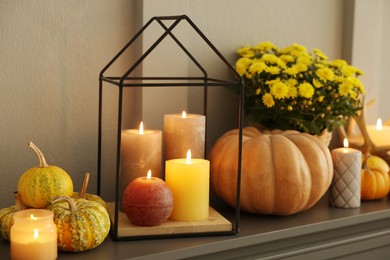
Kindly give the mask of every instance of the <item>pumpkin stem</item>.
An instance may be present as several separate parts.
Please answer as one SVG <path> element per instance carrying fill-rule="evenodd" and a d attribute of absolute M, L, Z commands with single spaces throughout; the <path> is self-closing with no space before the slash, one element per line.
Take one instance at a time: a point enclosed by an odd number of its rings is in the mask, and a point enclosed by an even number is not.
<path fill-rule="evenodd" d="M 22 202 L 20 198 L 20 196 L 18 192 L 16 191 L 14 192 L 15 204 L 15 211 L 19 211 L 25 209 L 25 207 Z"/>
<path fill-rule="evenodd" d="M 40 163 L 39 167 L 42 168 L 48 167 L 50 165 L 48 165 L 44 156 L 40 149 L 34 144 L 30 141 L 29 143 L 28 141 L 28 145 L 31 149 L 35 150 L 34 151 L 37 155 Z"/>
<path fill-rule="evenodd" d="M 77 211 L 77 207 L 75 203 L 72 198 L 64 196 L 59 196 L 61 197 L 58 197 L 52 200 L 51 203 L 53 204 L 58 202 L 64 200 L 68 203 L 70 211 L 72 212 L 70 213 L 73 213 Z"/>
<path fill-rule="evenodd" d="M 363 161 L 362 165 L 362 169 L 365 170 L 371 171 L 371 169 L 369 169 L 368 164 L 367 165 L 368 160 L 371 156 L 371 154 L 368 154 L 367 156 Z"/>
<path fill-rule="evenodd" d="M 83 184 L 82 182 L 82 187 L 79 193 L 79 198 L 85 198 L 85 195 L 87 188 L 89 180 L 90 173 L 88 172 L 87 171 L 84 175 Z"/>

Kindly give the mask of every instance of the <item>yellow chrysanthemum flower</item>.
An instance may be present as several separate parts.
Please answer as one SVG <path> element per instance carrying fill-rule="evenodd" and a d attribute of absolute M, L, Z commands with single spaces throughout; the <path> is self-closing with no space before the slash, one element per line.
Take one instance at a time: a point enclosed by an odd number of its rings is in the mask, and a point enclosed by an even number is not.
<path fill-rule="evenodd" d="M 260 43 L 258 45 L 254 46 L 254 49 L 262 51 L 269 51 L 273 49 L 277 49 L 277 48 L 272 42 L 268 41 Z"/>
<path fill-rule="evenodd" d="M 317 88 L 319 88 L 323 87 L 323 83 L 317 79 L 314 78 L 312 84 L 313 82 L 313 85 Z"/>
<path fill-rule="evenodd" d="M 301 56 L 297 58 L 297 63 L 302 63 L 308 66 L 312 63 L 312 59 L 313 60 L 311 56 L 307 55 L 308 56 Z"/>
<path fill-rule="evenodd" d="M 238 59 L 235 65 L 235 68 L 236 70 L 241 76 L 244 75 L 252 62 L 253 61 L 249 58 L 244 57 L 239 59 Z"/>
<path fill-rule="evenodd" d="M 266 81 L 265 84 L 270 85 L 272 85 L 276 83 L 281 81 L 280 78 L 276 78 L 276 79 Z"/>
<path fill-rule="evenodd" d="M 345 96 L 347 97 L 352 91 L 353 93 L 353 86 L 352 82 L 351 82 L 347 80 L 345 81 L 341 84 L 340 85 L 338 89 L 338 92 L 340 96 Z"/>
<path fill-rule="evenodd" d="M 345 81 L 345 77 L 341 76 L 335 76 L 334 81 L 338 83 L 341 83 Z"/>
<path fill-rule="evenodd" d="M 266 71 L 271 74 L 274 75 L 276 75 L 280 73 L 281 69 L 279 67 L 275 66 L 269 66 L 265 68 L 265 72 Z"/>
<path fill-rule="evenodd" d="M 351 66 L 343 66 L 342 68 L 341 66 L 341 71 L 343 76 L 348 77 L 352 77 L 354 75 L 355 71 L 355 69 Z"/>
<path fill-rule="evenodd" d="M 323 81 L 325 82 L 328 81 L 333 80 L 335 76 L 333 71 L 331 69 L 324 67 L 325 68 L 320 68 L 316 71 L 316 75 Z"/>
<path fill-rule="evenodd" d="M 286 98 L 288 93 L 289 89 L 287 85 L 280 81 L 275 83 L 270 87 L 270 91 L 273 96 L 277 99 L 282 99 Z"/>
<path fill-rule="evenodd" d="M 304 63 L 298 63 L 295 65 L 298 71 L 300 72 L 304 72 L 308 70 L 308 66 Z"/>
<path fill-rule="evenodd" d="M 288 86 L 291 87 L 295 87 L 298 83 L 297 79 L 295 78 L 289 78 L 287 81 Z"/>
<path fill-rule="evenodd" d="M 298 67 L 294 65 L 294 66 L 284 69 L 283 72 L 287 74 L 295 77 L 299 72 L 297 68 Z"/>
<path fill-rule="evenodd" d="M 266 66 L 267 65 L 263 62 L 258 60 L 254 62 L 250 65 L 249 70 L 249 72 L 253 74 L 259 74 L 265 70 Z"/>
<path fill-rule="evenodd" d="M 249 52 L 252 52 L 252 48 L 248 45 L 247 45 L 243 47 L 238 49 L 237 51 L 237 55 L 238 54 L 241 56 L 245 55 Z"/>
<path fill-rule="evenodd" d="M 252 58 L 255 56 L 255 53 L 253 49 L 248 45 L 244 47 L 237 50 L 237 55 L 238 53 L 241 57 Z"/>
<path fill-rule="evenodd" d="M 298 91 L 296 87 L 294 86 L 289 86 L 288 89 L 287 98 L 293 98 L 293 99 L 297 97 L 298 95 Z"/>
<path fill-rule="evenodd" d="M 313 53 L 318 57 L 323 60 L 328 60 L 328 57 L 320 50 L 315 48 L 314 50 L 313 48 Z"/>
<path fill-rule="evenodd" d="M 289 63 L 295 61 L 295 59 L 292 55 L 284 54 L 280 56 L 280 59 L 286 63 Z"/>
<path fill-rule="evenodd" d="M 338 68 L 343 67 L 341 66 L 346 66 L 347 64 L 347 62 L 343 60 L 341 60 L 337 59 L 339 60 L 334 60 L 330 62 L 329 61 L 329 65 L 334 66 Z"/>
<path fill-rule="evenodd" d="M 273 54 L 264 54 L 261 58 L 261 60 L 267 63 L 272 64 L 279 64 L 277 63 L 281 60 L 278 57 Z"/>
<path fill-rule="evenodd" d="M 268 108 L 270 108 L 274 106 L 275 104 L 275 103 L 271 94 L 269 93 L 267 93 L 263 95 L 262 100 L 264 105 Z"/>
<path fill-rule="evenodd" d="M 310 98 L 312 97 L 314 93 L 314 89 L 312 85 L 310 83 L 304 82 L 306 83 L 301 83 L 298 87 L 299 95 L 302 97 L 306 98 Z"/>
<path fill-rule="evenodd" d="M 239 63 L 237 64 L 236 64 L 235 68 L 237 72 L 238 72 L 240 76 L 243 76 L 246 71 L 246 69 L 247 67 L 240 63 Z"/>

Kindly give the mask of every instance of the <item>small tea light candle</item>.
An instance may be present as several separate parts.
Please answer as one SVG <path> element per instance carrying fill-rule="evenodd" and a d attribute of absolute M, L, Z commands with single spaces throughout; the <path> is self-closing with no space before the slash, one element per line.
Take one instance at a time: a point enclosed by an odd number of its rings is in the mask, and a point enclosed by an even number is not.
<path fill-rule="evenodd" d="M 130 182 L 139 177 L 145 176 L 146 172 L 151 169 L 155 177 L 161 177 L 162 159 L 162 131 L 158 130 L 145 130 L 143 126 L 143 122 L 141 122 L 139 128 L 140 129 L 131 129 L 123 130 L 121 134 L 121 170 L 120 181 L 121 185 L 120 196 L 121 198 L 125 189 Z"/>
<path fill-rule="evenodd" d="M 53 219 L 54 215 L 51 211 L 40 209 L 28 209 L 20 211 L 14 213 L 13 218 L 14 223 L 11 227 L 10 233 L 11 249 L 11 259 L 15 260 L 19 259 L 34 260 L 32 259 L 41 260 L 57 259 L 57 228 Z"/>
<path fill-rule="evenodd" d="M 355 208 L 360 206 L 361 188 L 362 152 L 356 149 L 348 148 L 348 140 L 344 138 L 344 148 L 337 148 L 331 151 L 334 168 L 334 174 L 331 186 L 330 185 L 329 201 L 331 206 L 343 208 Z"/>
<path fill-rule="evenodd" d="M 165 160 L 184 158 L 186 157 L 187 150 L 191 148 L 193 158 L 205 158 L 205 129 L 206 119 L 204 115 L 188 114 L 183 110 L 182 114 L 172 114 L 164 115 L 164 156 Z"/>
<path fill-rule="evenodd" d="M 209 181 L 210 161 L 203 159 L 191 159 L 191 150 L 188 150 L 186 159 L 174 159 L 166 161 L 166 182 L 172 191 L 175 203 L 170 219 L 178 221 L 198 221 L 207 219 L 209 215 Z"/>
<path fill-rule="evenodd" d="M 147 177 L 139 177 L 132 181 L 127 187 L 123 196 L 123 207 L 126 215 L 133 224 L 141 226 L 156 226 L 161 224 L 168 219 L 172 212 L 174 202 L 171 190 L 163 180 L 155 177 L 151 177 L 151 172 L 149 169 Z"/>
<path fill-rule="evenodd" d="M 374 127 L 374 125 L 369 125 L 366 127 L 370 138 L 375 145 L 380 147 L 383 146 L 390 146 L 390 126 L 384 126 L 383 127 L 381 118 L 377 118 L 377 123 Z"/>

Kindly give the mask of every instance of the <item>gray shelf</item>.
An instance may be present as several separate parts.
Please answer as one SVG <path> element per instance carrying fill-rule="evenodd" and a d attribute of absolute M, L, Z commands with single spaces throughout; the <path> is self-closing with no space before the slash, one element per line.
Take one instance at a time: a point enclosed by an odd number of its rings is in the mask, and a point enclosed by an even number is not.
<path fill-rule="evenodd" d="M 241 213 L 240 233 L 229 236 L 215 236 L 193 237 L 113 242 L 109 236 L 102 245 L 92 250 L 81 253 L 66 253 L 60 252 L 58 259 L 157 259 L 161 260 L 166 259 L 192 258 L 197 259 L 287 259 L 333 259 L 339 257 L 343 259 L 389 259 L 390 253 L 390 202 L 388 198 L 376 201 L 363 202 L 360 208 L 352 209 L 341 209 L 329 207 L 326 196 L 307 212 L 302 212 L 292 216 L 284 217 L 257 215 Z M 214 201 L 214 207 L 228 218 L 234 218 L 234 210 L 227 207 L 222 203 Z M 8 242 L 0 242 L 0 254 L 3 259 L 9 259 L 10 250 Z"/>

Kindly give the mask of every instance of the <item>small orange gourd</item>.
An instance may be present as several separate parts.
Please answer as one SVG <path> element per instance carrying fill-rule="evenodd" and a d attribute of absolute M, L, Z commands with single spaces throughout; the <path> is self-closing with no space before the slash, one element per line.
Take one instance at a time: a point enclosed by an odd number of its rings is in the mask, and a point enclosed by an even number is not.
<path fill-rule="evenodd" d="M 253 127 L 243 128 L 241 187 L 240 205 L 242 210 L 253 213 L 279 215 L 290 215 L 311 208 L 325 193 L 330 185 L 333 175 L 333 165 L 330 152 L 326 145 L 315 137 L 311 135 L 294 131 L 283 131 L 264 133 Z M 210 177 L 213 191 L 230 206 L 235 207 L 236 195 L 238 152 L 238 129 L 227 132 L 219 138 L 212 148 L 209 155 L 211 167 Z"/>
<path fill-rule="evenodd" d="M 388 164 L 380 157 L 371 155 L 372 156 L 367 157 L 363 163 L 363 166 L 361 178 L 361 200 L 371 200 L 380 199 L 386 197 L 389 192 L 390 187 L 389 168 Z"/>

